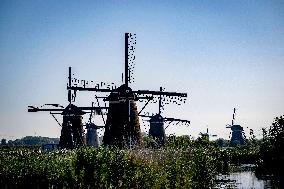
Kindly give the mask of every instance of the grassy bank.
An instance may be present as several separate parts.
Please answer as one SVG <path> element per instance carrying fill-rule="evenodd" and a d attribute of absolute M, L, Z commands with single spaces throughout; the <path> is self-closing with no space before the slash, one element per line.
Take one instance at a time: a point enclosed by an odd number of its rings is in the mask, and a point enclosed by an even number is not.
<path fill-rule="evenodd" d="M 215 175 L 223 170 L 228 164 L 223 160 L 221 151 L 216 147 L 205 141 L 192 141 L 187 138 L 178 137 L 180 138 L 171 137 L 172 142 L 163 149 L 145 149 L 123 150 L 115 148 L 83 148 L 71 151 L 61 150 L 63 151 L 44 152 L 24 148 L 16 149 L 0 149 L 0 185 L 6 188 L 21 188 L 25 187 L 34 188 L 129 188 L 208 188 L 212 186 Z M 187 147 L 181 142 L 188 142 Z"/>

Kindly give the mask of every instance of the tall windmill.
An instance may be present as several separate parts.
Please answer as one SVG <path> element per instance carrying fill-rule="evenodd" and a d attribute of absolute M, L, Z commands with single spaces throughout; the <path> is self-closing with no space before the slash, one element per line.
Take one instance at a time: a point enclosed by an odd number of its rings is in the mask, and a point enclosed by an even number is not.
<path fill-rule="evenodd" d="M 190 123 L 190 121 L 181 119 L 164 117 L 162 115 L 162 110 L 164 110 L 164 103 L 162 95 L 159 95 L 158 98 L 158 103 L 159 101 L 158 108 L 158 113 L 157 113 L 153 115 L 146 115 L 140 114 L 141 113 L 143 109 L 139 112 L 139 114 L 139 116 L 144 117 L 150 118 L 149 122 L 150 122 L 149 136 L 150 136 L 155 140 L 158 145 L 159 146 L 164 145 L 166 141 L 165 129 L 168 128 L 171 123 L 176 123 L 176 125 L 180 123 L 187 125 L 191 124 Z M 169 125 L 166 127 L 164 127 L 165 122 L 166 123 Z M 163 90 L 163 89 L 161 86 L 160 89 L 161 93 Z"/>
<path fill-rule="evenodd" d="M 234 108 L 233 111 L 233 117 L 231 126 L 229 123 L 228 125 L 227 123 L 226 128 L 230 128 L 232 132 L 231 133 L 230 146 L 235 146 L 239 144 L 240 145 L 244 145 L 245 143 L 245 136 L 244 132 L 243 127 L 242 127 L 239 125 L 235 124 L 236 112 L 236 108 Z"/>
<path fill-rule="evenodd" d="M 139 121 L 137 108 L 136 101 L 141 100 L 147 100 L 146 104 L 156 96 L 175 97 L 175 101 L 184 101 L 187 96 L 187 93 L 181 93 L 160 91 L 140 90 L 133 90 L 129 87 L 129 83 L 132 83 L 134 80 L 133 76 L 133 72 L 135 57 L 134 53 L 135 49 L 136 39 L 136 35 L 129 33 L 125 33 L 125 60 L 124 83 L 119 87 L 114 89 L 110 89 L 95 87 L 95 88 L 83 86 L 68 86 L 66 89 L 76 91 L 88 91 L 105 92 L 110 93 L 108 97 L 103 100 L 109 101 L 109 107 L 105 129 L 104 140 L 104 145 L 115 145 L 121 147 L 126 147 L 131 148 L 134 146 L 138 146 L 142 144 L 142 140 Z"/>

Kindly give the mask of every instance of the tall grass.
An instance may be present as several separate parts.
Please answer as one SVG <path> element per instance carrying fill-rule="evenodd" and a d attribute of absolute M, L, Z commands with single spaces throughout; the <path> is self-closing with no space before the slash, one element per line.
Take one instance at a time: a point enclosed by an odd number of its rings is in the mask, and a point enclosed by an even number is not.
<path fill-rule="evenodd" d="M 0 185 L 4 188 L 22 188 L 26 187 L 31 188 L 208 188 L 213 186 L 213 180 L 216 174 L 222 171 L 226 163 L 222 158 L 222 152 L 217 148 L 210 144 L 203 141 L 192 141 L 188 139 L 180 138 L 169 138 L 173 141 L 163 149 L 143 149 L 125 150 L 114 148 L 84 148 L 73 150 L 64 150 L 49 152 L 42 152 L 38 150 L 24 149 L 0 149 Z M 183 140 L 187 145 L 182 144 Z"/>

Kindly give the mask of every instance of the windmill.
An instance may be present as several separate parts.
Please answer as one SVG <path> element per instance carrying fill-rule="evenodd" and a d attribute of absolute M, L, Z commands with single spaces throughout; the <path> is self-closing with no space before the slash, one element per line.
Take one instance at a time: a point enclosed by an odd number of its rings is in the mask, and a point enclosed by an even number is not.
<path fill-rule="evenodd" d="M 86 137 L 86 142 L 88 146 L 92 146 L 97 147 L 99 146 L 99 141 L 98 134 L 97 130 L 105 127 L 103 126 L 99 126 L 92 122 L 93 115 L 101 115 L 103 114 L 101 110 L 99 109 L 95 110 L 91 110 L 91 111 L 88 122 L 83 126 L 85 126 L 87 130 Z M 94 102 L 92 102 L 92 107 L 94 106 Z"/>
<path fill-rule="evenodd" d="M 164 117 L 160 114 L 162 114 L 162 110 L 164 110 L 163 98 L 162 95 L 159 95 L 158 98 L 159 104 L 158 109 L 158 113 L 154 115 L 144 115 L 140 114 L 141 113 L 143 109 L 139 112 L 139 114 L 139 116 L 144 117 L 150 118 L 150 120 L 148 120 L 150 123 L 149 136 L 150 136 L 155 140 L 158 145 L 159 146 L 164 145 L 166 141 L 165 129 L 167 129 L 171 123 L 176 123 L 176 125 L 180 123 L 182 123 L 186 125 L 190 125 L 190 121 L 181 119 Z M 168 123 L 168 127 L 164 127 L 165 122 L 166 123 Z M 163 90 L 163 89 L 161 86 L 160 89 L 161 93 Z"/>
<path fill-rule="evenodd" d="M 233 116 L 232 123 L 231 125 L 227 124 L 226 127 L 226 128 L 230 128 L 232 132 L 231 133 L 230 146 L 235 146 L 239 144 L 240 145 L 244 145 L 245 143 L 245 136 L 244 131 L 242 126 L 241 128 L 241 126 L 234 123 L 236 115 L 236 108 L 234 108 L 233 111 Z"/>
<path fill-rule="evenodd" d="M 76 95 L 76 91 L 72 91 L 71 89 L 68 89 L 68 105 L 65 107 L 58 104 L 46 104 L 42 106 L 38 107 L 32 106 L 28 106 L 28 112 L 33 112 L 48 111 L 54 118 L 58 124 L 62 127 L 61 131 L 60 140 L 59 144 L 60 148 L 66 148 L 70 149 L 74 148 L 78 146 L 82 146 L 86 145 L 86 143 L 84 137 L 84 133 L 82 120 L 83 118 L 82 116 L 87 113 L 89 113 L 85 111 L 101 111 L 104 109 L 108 109 L 108 107 L 78 107 L 73 104 L 73 102 L 75 102 Z M 71 67 L 69 67 L 69 73 L 68 82 L 67 86 L 71 86 L 72 80 Z M 60 123 L 54 115 L 59 114 L 63 116 L 63 122 L 61 125 Z M 46 106 L 52 106 L 56 108 L 43 108 Z"/>
<path fill-rule="evenodd" d="M 137 108 L 136 101 L 141 100 L 147 100 L 145 107 L 155 96 L 174 97 L 173 101 L 184 101 L 188 94 L 184 93 L 169 92 L 161 91 L 139 90 L 133 90 L 129 87 L 129 83 L 132 83 L 134 80 L 133 73 L 135 57 L 134 53 L 135 49 L 136 39 L 136 35 L 129 33 L 125 33 L 125 60 L 124 83 L 120 87 L 112 89 L 108 88 L 109 89 L 96 87 L 95 88 L 83 86 L 68 86 L 66 89 L 76 91 L 87 91 L 104 92 L 111 93 L 103 100 L 109 102 L 109 108 L 105 127 L 104 142 L 105 145 L 115 145 L 120 147 L 124 147 L 131 148 L 134 146 L 138 146 L 142 144 L 142 140 L 139 121 Z"/>
<path fill-rule="evenodd" d="M 211 134 L 210 135 L 209 130 L 207 125 L 206 133 L 201 133 L 199 134 L 203 137 L 209 138 L 208 139 L 208 141 L 210 137 L 217 137 L 217 135 L 215 134 Z"/>

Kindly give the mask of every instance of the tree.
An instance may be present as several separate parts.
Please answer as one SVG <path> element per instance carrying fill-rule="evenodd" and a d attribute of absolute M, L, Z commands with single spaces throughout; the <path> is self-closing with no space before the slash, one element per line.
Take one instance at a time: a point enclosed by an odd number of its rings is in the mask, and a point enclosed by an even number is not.
<path fill-rule="evenodd" d="M 3 138 L 1 141 L 1 145 L 4 146 L 2 145 L 7 145 L 7 143 L 6 139 Z"/>
<path fill-rule="evenodd" d="M 220 147 L 228 147 L 230 142 L 231 141 L 221 138 L 219 138 L 215 140 L 216 144 Z"/>
<path fill-rule="evenodd" d="M 277 185 L 279 185 L 279 188 L 284 188 L 284 180 L 283 182 L 284 177 L 283 170 L 282 172 L 281 167 L 283 167 L 284 155 L 283 151 L 284 135 L 284 117 L 280 116 L 275 118 L 267 133 L 265 129 L 263 129 L 263 136 L 264 136 L 262 145 L 261 145 L 259 154 L 260 156 L 260 160 L 258 164 L 257 174 L 262 175 L 273 175 L 275 179 Z"/>
<path fill-rule="evenodd" d="M 284 139 L 284 117 L 282 116 L 278 117 L 276 117 L 269 130 L 269 137 L 271 142 L 278 147 L 279 147 L 279 151 L 281 148 L 282 145 L 283 147 Z"/>

